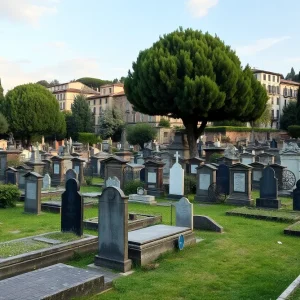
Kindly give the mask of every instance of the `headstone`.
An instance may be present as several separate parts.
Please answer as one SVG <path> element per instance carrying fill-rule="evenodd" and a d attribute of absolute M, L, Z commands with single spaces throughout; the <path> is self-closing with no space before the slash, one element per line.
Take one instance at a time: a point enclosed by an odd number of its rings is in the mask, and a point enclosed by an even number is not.
<path fill-rule="evenodd" d="M 25 180 L 25 193 L 24 208 L 24 212 L 28 213 L 39 214 L 41 210 L 41 196 L 42 182 L 43 176 L 37 173 L 33 172 L 30 172 L 25 175 L 24 174 Z"/>
<path fill-rule="evenodd" d="M 124 169 L 126 168 L 128 161 L 125 160 L 120 157 L 116 156 L 111 156 L 103 161 L 105 169 L 105 182 L 111 177 L 117 176 L 116 177 L 119 179 L 120 183 L 120 188 L 122 189 L 124 186 Z"/>
<path fill-rule="evenodd" d="M 113 177 L 111 177 L 106 180 L 105 188 L 106 187 L 113 187 L 120 188 L 120 180 L 115 176 Z"/>
<path fill-rule="evenodd" d="M 229 181 L 230 177 L 229 166 L 228 166 L 224 164 L 220 164 L 218 167 L 216 175 L 216 183 L 220 190 L 220 192 L 225 193 L 223 194 L 229 195 Z"/>
<path fill-rule="evenodd" d="M 269 166 L 268 166 L 263 170 L 263 174 L 261 179 L 260 180 L 260 198 L 256 199 L 256 207 L 267 208 L 276 208 L 276 209 L 280 208 L 281 204 L 280 200 L 277 199 L 278 195 L 278 180 L 275 176 L 275 171 Z"/>
<path fill-rule="evenodd" d="M 176 226 L 181 227 L 187 227 L 193 229 L 193 204 L 191 204 L 187 198 L 183 197 L 178 202 L 174 204 L 176 208 Z"/>
<path fill-rule="evenodd" d="M 178 151 L 174 156 L 176 158 L 176 162 L 175 163 L 170 170 L 170 178 L 169 193 L 168 197 L 170 198 L 174 198 L 179 199 L 184 195 L 184 171 L 178 161 L 179 157 Z"/>
<path fill-rule="evenodd" d="M 80 188 L 79 182 L 75 179 L 69 179 L 66 183 L 66 188 L 65 192 L 61 196 L 62 201 L 61 214 L 61 232 L 72 232 L 81 237 L 83 233 L 83 198 L 79 192 Z"/>
<path fill-rule="evenodd" d="M 78 173 L 73 169 L 68 169 L 70 170 L 67 170 L 65 175 L 65 179 L 66 183 L 69 179 L 74 179 L 78 180 Z"/>
<path fill-rule="evenodd" d="M 51 178 L 49 174 L 45 174 L 43 180 L 43 184 L 42 189 L 45 190 L 49 190 L 51 186 Z"/>
<path fill-rule="evenodd" d="M 145 187 L 148 191 L 148 195 L 156 196 L 160 197 L 160 196 L 164 195 L 163 178 L 163 171 L 164 163 L 158 158 L 154 157 L 152 158 L 148 158 L 144 165 L 145 165 Z"/>
<path fill-rule="evenodd" d="M 248 206 L 253 205 L 253 200 L 251 197 L 251 175 L 252 167 L 248 165 L 244 165 L 239 163 L 230 167 L 230 187 L 229 196 L 227 199 L 227 203 L 229 204 L 245 206 L 246 205 Z"/>
<path fill-rule="evenodd" d="M 108 268 L 115 269 L 122 272 L 130 271 L 132 262 L 128 258 L 128 197 L 126 197 L 121 189 L 113 187 L 106 187 L 99 198 L 99 211 L 98 215 L 99 217 L 98 224 L 99 242 L 98 255 L 95 256 L 95 265 Z"/>
<path fill-rule="evenodd" d="M 275 139 L 272 139 L 271 143 L 270 144 L 270 148 L 277 148 L 277 143 Z"/>
<path fill-rule="evenodd" d="M 143 168 L 142 170 L 141 168 L 140 175 L 140 181 L 145 182 L 145 168 Z"/>
<path fill-rule="evenodd" d="M 8 169 L 7 167 L 6 174 L 6 178 L 5 182 L 6 184 L 10 184 L 17 185 L 18 176 L 18 172 L 15 168 L 9 167 Z"/>
<path fill-rule="evenodd" d="M 296 188 L 293 191 L 293 210 L 296 211 L 300 211 L 300 180 L 298 180 L 296 184 Z"/>
<path fill-rule="evenodd" d="M 252 171 L 252 189 L 259 189 L 260 187 L 260 180 L 262 176 L 262 173 L 266 165 L 258 162 L 255 162 L 248 165 L 253 168 Z"/>
<path fill-rule="evenodd" d="M 255 155 L 254 155 L 251 153 L 245 152 L 246 153 L 242 153 L 240 156 L 240 159 L 242 164 L 250 164 L 255 162 Z"/>

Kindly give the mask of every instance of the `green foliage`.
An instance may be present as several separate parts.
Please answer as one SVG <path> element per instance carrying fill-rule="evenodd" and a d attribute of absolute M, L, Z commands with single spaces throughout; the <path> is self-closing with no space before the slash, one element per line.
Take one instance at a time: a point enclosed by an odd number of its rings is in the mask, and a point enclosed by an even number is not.
<path fill-rule="evenodd" d="M 156 138 L 157 133 L 155 128 L 150 125 L 146 123 L 139 123 L 132 126 L 129 126 L 126 128 L 127 132 L 127 138 L 128 142 L 132 145 L 139 145 L 143 150 L 144 148 L 144 143 L 148 142 Z"/>
<path fill-rule="evenodd" d="M 112 83 L 112 81 L 99 79 L 97 78 L 84 77 L 76 80 L 78 82 L 80 82 L 85 85 L 93 89 L 99 88 L 102 85 L 108 84 Z"/>
<path fill-rule="evenodd" d="M 213 122 L 213 126 L 222 126 L 239 127 L 245 127 L 246 125 L 246 123 L 234 120 L 226 120 L 228 121 L 224 120 L 226 121 L 219 121 Z"/>
<path fill-rule="evenodd" d="M 2 107 L 2 111 L 6 118 L 9 124 L 9 128 L 12 132 L 25 138 L 27 138 L 27 142 L 30 143 L 30 139 L 32 135 L 65 134 L 66 129 L 65 120 L 63 114 L 60 112 L 58 103 L 55 97 L 49 91 L 39 84 L 25 84 L 16 87 L 7 93 Z"/>
<path fill-rule="evenodd" d="M 184 191 L 185 195 L 192 194 L 196 194 L 196 189 L 197 183 L 196 176 L 190 175 L 186 175 L 184 179 Z"/>
<path fill-rule="evenodd" d="M 209 121 L 234 120 L 245 122 L 255 120 L 261 116 L 265 108 L 268 98 L 266 90 L 254 77 L 249 65 L 242 69 L 241 62 L 233 50 L 222 42 L 218 37 L 214 37 L 207 33 L 190 29 L 185 30 L 181 29 L 164 36 L 150 48 L 140 52 L 137 61 L 132 64 L 133 72 L 129 71 L 128 76 L 125 81 L 125 90 L 128 100 L 133 104 L 134 110 L 150 115 L 169 115 L 175 118 L 181 118 L 186 129 L 190 148 L 190 157 L 198 156 L 196 141 Z M 198 122 L 202 122 L 199 128 Z"/>
<path fill-rule="evenodd" d="M 286 130 L 288 130 L 288 127 L 292 125 L 296 125 L 300 123 L 299 122 L 297 118 L 297 106 L 296 102 L 289 102 L 286 107 L 283 108 L 282 117 L 281 115 L 280 122 L 280 128 Z"/>
<path fill-rule="evenodd" d="M 87 186 L 91 186 L 93 182 L 93 177 L 91 176 L 85 176 L 84 180 L 85 178 L 85 182 Z"/>
<path fill-rule="evenodd" d="M 123 75 L 120 79 L 116 78 L 111 82 L 113 83 L 124 83 L 126 78 L 127 77 L 123 77 Z"/>
<path fill-rule="evenodd" d="M 285 79 L 288 80 L 299 82 L 300 82 L 300 71 L 299 74 L 296 75 L 294 68 L 292 67 L 290 72 L 286 75 Z"/>
<path fill-rule="evenodd" d="M 37 82 L 36 83 L 41 85 L 47 88 L 51 87 L 50 86 L 49 82 L 45 80 L 41 80 Z"/>
<path fill-rule="evenodd" d="M 16 159 L 9 159 L 7 162 L 7 166 L 10 167 L 16 167 L 21 165 L 21 162 L 19 158 L 14 158 Z"/>
<path fill-rule="evenodd" d="M 252 130 L 255 132 L 277 132 L 280 130 L 268 128 L 260 128 L 242 127 L 224 126 L 209 126 L 211 127 L 206 127 L 205 132 L 215 132 L 219 133 L 226 134 L 226 132 L 251 132 Z"/>
<path fill-rule="evenodd" d="M 0 81 L 0 104 L 1 104 L 3 100 L 4 102 L 4 91 L 1 83 L 1 79 Z"/>
<path fill-rule="evenodd" d="M 99 117 L 99 128 L 98 133 L 101 137 L 102 139 L 106 139 L 110 137 L 112 137 L 112 138 L 118 133 L 120 134 L 122 130 L 125 123 L 122 117 L 121 112 L 116 108 L 112 108 L 114 109 L 109 109 L 105 110 L 103 114 Z"/>
<path fill-rule="evenodd" d="M 165 118 L 161 118 L 159 124 L 157 125 L 165 128 L 170 128 L 170 120 L 169 120 Z"/>
<path fill-rule="evenodd" d="M 125 183 L 124 187 L 124 191 L 125 195 L 136 194 L 137 192 L 137 188 L 139 187 L 143 187 L 144 189 L 144 183 L 142 181 L 138 180 L 134 180 L 130 181 L 127 181 L 129 182 Z"/>
<path fill-rule="evenodd" d="M 8 127 L 9 127 L 8 123 L 6 119 L 2 113 L 0 113 L 0 134 L 6 133 L 8 131 Z M 1 94 L 0 97 L 1 99 Z"/>
<path fill-rule="evenodd" d="M 75 140 L 78 140 L 79 136 L 79 132 L 84 132 L 91 133 L 95 130 L 93 130 L 94 122 L 94 117 L 92 112 L 91 111 L 87 101 L 86 96 L 82 95 L 77 95 L 74 99 L 74 101 L 71 107 L 72 115 L 67 114 L 67 116 L 65 113 L 66 119 L 66 121 L 70 127 L 70 133 L 71 137 Z"/>
<path fill-rule="evenodd" d="M 300 125 L 290 125 L 292 126 L 288 126 L 288 134 L 293 138 L 299 138 L 300 136 Z"/>
<path fill-rule="evenodd" d="M 93 133 L 81 132 L 79 132 L 78 135 L 78 141 L 84 144 L 89 144 L 91 145 L 99 143 L 102 141 L 100 137 Z"/>
<path fill-rule="evenodd" d="M 230 141 L 231 141 L 229 136 L 222 135 L 221 138 L 221 142 L 224 143 L 230 143 Z"/>
<path fill-rule="evenodd" d="M 217 159 L 221 158 L 223 155 L 218 153 L 213 153 L 209 158 L 209 162 L 212 163 L 217 163 Z"/>
<path fill-rule="evenodd" d="M 262 115 L 257 119 L 252 122 L 251 121 L 253 127 L 256 126 L 260 126 L 258 125 L 262 124 L 266 126 L 270 125 L 271 123 L 272 116 L 271 113 L 272 106 L 268 103 L 267 103 L 264 111 Z"/>
<path fill-rule="evenodd" d="M 15 185 L 7 184 L 5 185 L 0 185 L 0 207 L 4 208 L 9 207 L 14 207 L 16 203 L 17 199 L 18 201 L 20 197 L 20 192 L 17 186 Z"/>

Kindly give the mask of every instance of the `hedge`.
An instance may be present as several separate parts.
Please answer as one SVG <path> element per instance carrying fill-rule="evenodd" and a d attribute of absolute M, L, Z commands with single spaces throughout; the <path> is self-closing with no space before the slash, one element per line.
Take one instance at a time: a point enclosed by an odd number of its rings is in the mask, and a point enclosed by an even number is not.
<path fill-rule="evenodd" d="M 224 133 L 224 134 L 227 132 L 251 132 L 253 129 L 254 131 L 255 132 L 279 132 L 279 130 L 278 129 L 266 128 L 258 128 L 244 127 L 226 126 L 210 126 L 205 128 L 205 132 L 213 132 Z"/>
<path fill-rule="evenodd" d="M 21 194 L 17 186 L 15 185 L 7 184 L 5 185 L 0 185 L 0 207 L 3 208 L 10 207 L 14 207 L 16 203 L 19 199 Z"/>
<path fill-rule="evenodd" d="M 293 138 L 299 138 L 300 136 L 300 126 L 298 125 L 290 125 L 292 126 L 288 126 L 288 131 L 289 135 Z"/>

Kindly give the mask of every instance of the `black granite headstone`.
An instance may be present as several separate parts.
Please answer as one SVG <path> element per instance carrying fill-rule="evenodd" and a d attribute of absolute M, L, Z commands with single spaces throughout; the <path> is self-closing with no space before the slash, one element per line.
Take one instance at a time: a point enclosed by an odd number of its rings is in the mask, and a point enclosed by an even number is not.
<path fill-rule="evenodd" d="M 256 205 L 257 207 L 270 208 L 279 208 L 281 203 L 280 204 L 280 200 L 277 199 L 278 195 L 278 180 L 275 176 L 275 171 L 269 166 L 267 166 L 263 171 L 262 177 L 260 180 L 260 196 L 261 197 L 256 200 Z"/>
<path fill-rule="evenodd" d="M 296 184 L 296 188 L 293 191 L 293 210 L 298 211 L 300 211 L 300 180 L 298 180 Z"/>
<path fill-rule="evenodd" d="M 7 179 L 6 183 L 8 184 L 12 184 L 15 185 L 16 183 L 16 173 L 12 172 L 7 172 Z"/>
<path fill-rule="evenodd" d="M 144 168 L 140 170 L 140 181 L 145 182 L 145 168 Z"/>
<path fill-rule="evenodd" d="M 75 179 L 69 179 L 66 183 L 66 191 L 62 194 L 61 221 L 61 232 L 72 232 L 81 237 L 83 233 L 83 198 L 79 192 L 80 188 L 79 182 Z"/>
<path fill-rule="evenodd" d="M 229 179 L 230 177 L 229 166 L 228 166 L 224 164 L 220 164 L 218 167 L 216 177 L 216 182 L 217 186 L 219 186 L 221 192 L 227 195 L 229 194 Z"/>
<path fill-rule="evenodd" d="M 277 143 L 275 139 L 272 139 L 271 143 L 270 144 L 270 148 L 277 148 Z"/>

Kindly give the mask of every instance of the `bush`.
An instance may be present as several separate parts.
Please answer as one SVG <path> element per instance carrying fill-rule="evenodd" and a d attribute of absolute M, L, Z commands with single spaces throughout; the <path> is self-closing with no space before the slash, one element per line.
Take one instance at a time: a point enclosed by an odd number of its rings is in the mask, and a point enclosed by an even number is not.
<path fill-rule="evenodd" d="M 136 194 L 137 192 L 137 188 L 139 187 L 143 187 L 144 189 L 144 182 L 143 182 L 139 180 L 131 180 L 133 181 L 128 181 L 124 186 L 124 191 L 125 195 Z"/>
<path fill-rule="evenodd" d="M 222 155 L 218 153 L 213 153 L 209 158 L 209 162 L 212 163 L 217 163 L 217 159 L 222 157 L 224 155 Z"/>
<path fill-rule="evenodd" d="M 164 118 L 161 118 L 159 123 L 158 126 L 166 128 L 170 128 L 170 124 L 171 125 L 169 120 Z"/>
<path fill-rule="evenodd" d="M 300 136 L 300 125 L 290 125 L 292 126 L 288 126 L 288 134 L 293 138 L 299 138 Z"/>
<path fill-rule="evenodd" d="M 17 159 L 11 159 L 7 161 L 7 167 L 15 167 L 20 166 L 21 162 L 20 163 L 20 159 L 16 158 Z"/>
<path fill-rule="evenodd" d="M 226 121 L 219 121 L 213 122 L 213 126 L 230 126 L 245 127 L 247 124 L 243 122 L 234 120 L 228 120 Z"/>
<path fill-rule="evenodd" d="M 230 137 L 226 136 L 222 135 L 224 136 L 221 136 L 221 142 L 224 143 L 230 143 L 231 139 L 230 141 Z"/>
<path fill-rule="evenodd" d="M 190 175 L 186 175 L 184 181 L 184 191 L 185 195 L 192 194 L 196 194 L 196 187 L 197 183 L 196 176 Z"/>
<path fill-rule="evenodd" d="M 91 186 L 92 185 L 93 177 L 91 176 L 85 176 L 85 181 L 87 186 Z"/>
<path fill-rule="evenodd" d="M 9 207 L 13 207 L 16 205 L 16 201 L 19 200 L 20 196 L 20 192 L 17 186 L 15 185 L 7 184 L 9 185 L 0 185 L 0 207 L 4 208 Z"/>

